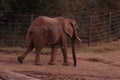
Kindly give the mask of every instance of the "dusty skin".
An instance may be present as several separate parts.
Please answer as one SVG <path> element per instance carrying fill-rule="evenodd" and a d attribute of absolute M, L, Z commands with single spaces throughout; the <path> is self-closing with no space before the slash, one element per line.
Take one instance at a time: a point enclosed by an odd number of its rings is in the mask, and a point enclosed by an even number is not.
<path fill-rule="evenodd" d="M 16 53 L 0 52 L 0 69 L 2 69 L 15 72 L 21 74 L 29 76 L 37 79 L 46 80 L 120 80 L 120 51 L 116 51 L 118 52 L 106 53 L 97 54 L 89 53 L 78 53 L 77 56 L 77 63 L 78 61 L 77 67 L 74 67 L 73 64 L 72 56 L 73 55 L 69 54 L 69 58 L 70 66 L 63 66 L 62 64 L 63 60 L 62 53 L 58 55 L 57 54 L 57 59 L 55 63 L 55 65 L 49 65 L 47 64 L 50 58 L 50 55 L 42 55 L 41 58 L 42 66 L 40 66 L 34 65 L 34 57 L 32 56 L 36 55 L 34 53 L 30 53 L 25 60 L 23 64 L 18 63 L 16 57 L 22 53 Z M 0 72 L 0 80 L 9 80 L 8 76 L 10 75 Z M 16 78 L 12 80 L 19 80 Z M 22 80 L 23 80 L 23 78 L 19 79 Z M 1 79 L 2 78 L 4 79 Z"/>

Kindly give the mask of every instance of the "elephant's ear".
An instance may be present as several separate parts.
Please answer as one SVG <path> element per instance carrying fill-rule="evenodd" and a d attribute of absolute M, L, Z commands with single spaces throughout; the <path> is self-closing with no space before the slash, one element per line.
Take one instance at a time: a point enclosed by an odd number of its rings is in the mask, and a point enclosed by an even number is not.
<path fill-rule="evenodd" d="M 64 32 L 70 37 L 72 38 L 74 30 L 73 25 L 69 19 L 64 19 L 64 23 L 63 28 Z"/>

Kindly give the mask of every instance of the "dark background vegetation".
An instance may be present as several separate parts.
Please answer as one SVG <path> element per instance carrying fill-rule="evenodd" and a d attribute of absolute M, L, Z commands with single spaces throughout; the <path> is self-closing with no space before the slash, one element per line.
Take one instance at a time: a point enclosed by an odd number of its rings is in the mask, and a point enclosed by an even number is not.
<path fill-rule="evenodd" d="M 20 46 L 24 44 L 25 37 L 26 33 L 31 21 L 38 16 L 43 16 L 56 17 L 61 16 L 67 18 L 71 18 L 76 20 L 79 26 L 79 36 L 84 38 L 85 39 L 92 41 L 92 40 L 89 39 L 89 35 L 91 37 L 89 34 L 89 26 L 90 24 L 95 24 L 93 27 L 94 31 L 91 32 L 91 34 L 95 42 L 100 40 L 104 38 L 98 38 L 102 35 L 102 37 L 105 36 L 105 38 L 109 38 L 109 33 L 112 34 L 107 30 L 111 28 L 112 32 L 116 35 L 115 33 L 117 33 L 117 36 L 120 31 L 118 31 L 119 29 L 120 13 L 115 14 L 114 16 L 112 15 L 115 19 L 114 22 L 117 22 L 117 26 L 112 24 L 111 21 L 110 23 L 113 25 L 109 27 L 109 21 L 110 21 L 109 17 L 111 15 L 108 14 L 111 12 L 119 12 L 120 8 L 120 0 L 0 0 L 0 38 L 1 38 L 0 42 L 0 46 Z M 89 23 L 90 21 L 90 15 L 92 15 L 97 16 L 97 17 L 93 18 L 95 21 L 91 23 Z M 98 34 L 100 33 L 105 33 L 107 34 Z M 95 25 L 96 21 L 97 21 L 98 24 L 96 24 Z M 103 15 L 101 16 L 98 17 L 98 15 Z M 115 21 L 116 20 L 117 18 L 117 21 Z M 101 29 L 102 31 L 99 30 Z M 104 24 L 103 22 L 104 20 Z"/>
<path fill-rule="evenodd" d="M 8 12 L 19 14 L 36 14 L 50 16 L 64 16 L 71 17 L 75 18 L 76 16 L 85 15 L 91 15 L 102 14 L 110 12 L 117 11 L 120 9 L 120 0 L 0 0 L 0 16 L 4 15 L 6 13 L 10 13 Z"/>

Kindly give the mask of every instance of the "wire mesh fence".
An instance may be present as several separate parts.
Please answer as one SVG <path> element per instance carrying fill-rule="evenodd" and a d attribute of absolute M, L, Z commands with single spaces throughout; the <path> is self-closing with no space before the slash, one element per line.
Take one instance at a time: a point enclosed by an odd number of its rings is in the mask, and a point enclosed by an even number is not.
<path fill-rule="evenodd" d="M 30 24 L 32 17 L 32 15 L 24 15 L 10 14 L 6 14 L 5 16 L 1 17 L 0 18 L 0 46 L 24 46 L 25 44 L 25 38 L 27 31 L 28 28 Z"/>
<path fill-rule="evenodd" d="M 118 40 L 120 36 L 119 37 L 120 33 L 120 12 L 116 12 L 107 14 L 104 15 L 90 16 L 89 31 L 89 36 L 88 43 L 89 47 L 92 43 L 95 43 L 100 42 L 98 43 L 103 42 L 109 42 L 114 40 Z"/>
<path fill-rule="evenodd" d="M 93 44 L 104 42 L 109 42 L 113 40 L 118 40 L 120 36 L 120 12 L 112 12 L 107 14 L 101 15 L 95 15 L 85 16 L 81 16 L 77 17 L 77 21 L 79 25 L 79 27 L 78 31 L 79 35 L 84 42 L 87 42 L 85 43 L 89 45 L 88 46 L 92 45 Z M 0 46 L 17 46 L 24 47 L 25 45 L 25 37 L 28 29 L 31 22 L 35 18 L 40 15 L 29 14 L 25 15 L 27 14 L 22 15 L 20 14 L 6 14 L 0 17 Z"/>

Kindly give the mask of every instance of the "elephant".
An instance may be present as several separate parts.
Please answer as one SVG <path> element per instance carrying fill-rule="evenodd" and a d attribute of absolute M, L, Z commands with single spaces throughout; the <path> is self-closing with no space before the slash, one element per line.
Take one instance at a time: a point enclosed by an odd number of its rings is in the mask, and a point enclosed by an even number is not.
<path fill-rule="evenodd" d="M 65 66 L 69 66 L 68 57 L 67 52 L 68 54 L 67 47 L 67 37 L 69 37 L 71 41 L 72 47 L 72 52 L 74 64 L 75 67 L 77 65 L 76 56 L 75 48 L 76 44 L 76 40 L 82 41 L 81 40 L 78 36 L 77 31 L 78 26 L 75 20 L 69 19 L 68 19 L 61 17 L 52 18 L 45 16 L 40 16 L 38 17 L 32 22 L 31 23 L 31 24 L 27 32 L 26 39 L 26 48 L 25 52 L 17 57 L 18 61 L 18 62 L 23 63 L 23 61 L 29 52 L 34 48 L 35 48 L 35 55 L 36 53 L 35 60 L 35 64 L 38 65 L 42 65 L 40 59 L 40 53 L 43 48 L 47 46 L 50 46 L 52 50 L 50 60 L 48 63 L 50 65 L 54 65 L 55 58 L 56 56 L 57 48 L 58 44 L 59 44 L 62 51 L 63 57 L 63 65 Z"/>

